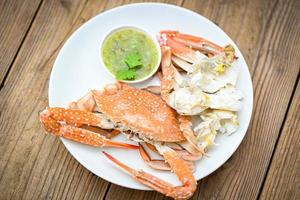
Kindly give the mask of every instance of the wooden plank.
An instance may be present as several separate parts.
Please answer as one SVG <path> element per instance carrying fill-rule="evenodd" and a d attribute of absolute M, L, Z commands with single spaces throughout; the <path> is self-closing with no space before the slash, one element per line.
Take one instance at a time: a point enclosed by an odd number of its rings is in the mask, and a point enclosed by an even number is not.
<path fill-rule="evenodd" d="M 300 81 L 298 84 L 287 118 L 282 132 L 273 158 L 271 164 L 262 192 L 260 199 L 288 199 L 290 200 L 295 199 L 299 199 L 300 195 L 299 185 L 300 183 Z"/>
<path fill-rule="evenodd" d="M 242 52 L 246 55 L 252 76 L 255 95 L 254 99 L 255 105 L 251 123 L 247 134 L 241 145 L 233 156 L 218 170 L 210 176 L 199 182 L 199 187 L 193 199 L 253 199 L 257 198 L 273 152 L 285 115 L 299 71 L 300 48 L 299 31 L 300 26 L 299 22 L 300 18 L 299 12 L 300 6 L 300 1 L 279 1 L 274 2 L 258 1 L 233 2 L 227 1 L 220 5 L 217 3 L 213 3 L 204 8 L 200 2 L 197 6 L 191 2 L 186 6 L 192 8 L 197 9 L 197 7 L 205 13 L 211 10 L 212 14 L 212 18 L 236 40 L 241 44 L 245 41 L 245 45 L 240 45 Z M 236 19 L 240 19 L 240 23 L 236 22 Z M 240 16 L 235 13 L 240 11 Z"/>
<path fill-rule="evenodd" d="M 48 83 L 51 68 L 58 51 L 69 36 L 76 29 L 84 22 L 104 9 L 106 2 L 96 0 L 84 1 L 80 0 L 66 1 L 53 0 L 43 2 L 39 12 L 25 41 L 19 53 L 8 77 L 0 93 L 1 97 L 0 106 L 0 133 L 0 149 L 1 153 L 0 162 L 0 199 L 39 199 L 66 198 L 70 199 L 101 198 L 105 193 L 108 183 L 90 173 L 76 161 L 67 151 L 59 139 L 45 133 L 40 126 L 37 116 L 39 111 L 48 105 L 47 99 Z"/>
<path fill-rule="evenodd" d="M 6 0 L 0 1 L 0 51 L 0 83 L 1 85 L 9 68 L 24 38 L 38 8 L 41 0 L 20 1 L 16 0 Z"/>
<path fill-rule="evenodd" d="M 300 59 L 299 52 L 299 15 L 296 14 L 299 7 L 298 3 L 294 1 L 287 2 L 263 1 L 258 0 L 254 1 L 248 1 L 185 1 L 184 7 L 194 10 L 214 21 L 234 39 L 237 43 L 249 65 L 255 90 L 255 105 L 252 122 L 249 129 L 246 137 L 241 146 L 237 151 L 221 168 L 211 175 L 200 182 L 193 199 L 255 199 L 257 196 L 268 166 L 285 114 L 299 70 L 298 60 Z M 135 191 L 118 186 L 112 185 L 105 199 L 165 199 L 166 197 L 154 192 Z M 281 49 L 285 49 L 284 53 Z"/>

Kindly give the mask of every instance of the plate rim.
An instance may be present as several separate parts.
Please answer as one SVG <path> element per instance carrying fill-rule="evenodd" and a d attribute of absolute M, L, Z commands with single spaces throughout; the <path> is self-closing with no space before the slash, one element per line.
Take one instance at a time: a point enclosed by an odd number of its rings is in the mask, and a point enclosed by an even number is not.
<path fill-rule="evenodd" d="M 97 14 L 82 24 L 74 31 L 64 43 L 59 52 L 52 67 L 50 76 L 49 80 L 48 93 L 48 101 L 50 105 L 51 99 L 51 94 L 52 88 L 51 88 L 53 80 L 54 73 L 57 63 L 59 59 L 62 55 L 63 50 L 68 43 L 86 26 L 91 23 L 102 15 L 117 11 L 117 10 L 122 9 L 129 7 L 142 6 L 156 6 L 171 7 L 174 9 L 181 10 L 189 13 L 195 16 L 200 17 L 207 22 L 208 22 L 228 37 L 238 49 L 240 51 L 240 55 L 245 63 L 246 67 L 247 75 L 250 81 L 249 89 L 251 90 L 251 94 L 248 94 L 250 110 L 249 114 L 245 122 L 245 130 L 243 133 L 242 138 L 232 152 L 220 165 L 215 167 L 210 170 L 210 172 L 201 178 L 197 179 L 197 182 L 206 177 L 210 175 L 222 166 L 227 162 L 240 146 L 246 135 L 252 118 L 253 112 L 253 101 L 254 95 L 252 78 L 249 69 L 248 65 L 240 49 L 236 43 L 231 39 L 226 32 L 212 21 L 200 14 L 192 10 L 172 4 L 155 2 L 143 2 L 139 3 L 135 3 L 127 4 L 115 7 L 104 11 Z M 81 160 L 77 159 L 73 152 L 69 150 L 68 145 L 66 145 L 66 139 L 60 137 L 60 141 L 61 140 L 65 147 L 75 160 L 80 163 L 83 167 L 93 174 L 102 179 L 111 183 L 127 188 L 144 191 L 154 191 L 150 187 L 145 188 L 133 187 L 130 185 L 125 185 L 121 183 L 110 180 L 93 172 L 92 168 L 88 164 Z"/>

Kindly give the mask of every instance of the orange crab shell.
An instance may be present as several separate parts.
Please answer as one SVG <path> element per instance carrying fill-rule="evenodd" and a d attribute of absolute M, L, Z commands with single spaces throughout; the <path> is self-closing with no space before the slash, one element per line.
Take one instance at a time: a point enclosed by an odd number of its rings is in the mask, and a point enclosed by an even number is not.
<path fill-rule="evenodd" d="M 139 134 L 142 138 L 146 138 L 151 140 L 165 142 L 179 142 L 185 140 L 179 126 L 179 122 L 177 118 L 177 113 L 171 108 L 158 96 L 143 90 L 137 89 L 121 83 L 116 83 L 118 84 L 108 86 L 104 90 L 100 91 L 93 90 L 92 92 L 97 105 L 100 111 L 106 115 L 108 119 L 116 123 L 118 123 L 130 130 Z"/>

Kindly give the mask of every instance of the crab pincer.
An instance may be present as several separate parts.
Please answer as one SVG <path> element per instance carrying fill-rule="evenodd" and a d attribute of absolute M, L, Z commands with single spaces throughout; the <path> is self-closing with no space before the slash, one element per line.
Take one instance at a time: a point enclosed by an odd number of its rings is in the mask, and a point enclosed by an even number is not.
<path fill-rule="evenodd" d="M 79 110 L 59 108 L 47 108 L 40 113 L 40 121 L 47 132 L 51 132 L 55 135 L 59 136 L 78 142 L 94 146 L 101 147 L 113 147 L 129 149 L 138 149 L 139 147 L 135 145 L 118 142 L 107 139 L 106 137 L 88 130 L 78 127 L 79 125 L 83 124 L 87 124 L 97 126 L 102 125 L 101 118 L 95 114 L 88 112 Z"/>

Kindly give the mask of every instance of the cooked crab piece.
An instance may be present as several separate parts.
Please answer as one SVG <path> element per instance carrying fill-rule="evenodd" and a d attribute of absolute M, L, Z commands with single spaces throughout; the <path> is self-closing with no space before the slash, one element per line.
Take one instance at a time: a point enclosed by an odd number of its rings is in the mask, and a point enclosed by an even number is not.
<path fill-rule="evenodd" d="M 145 163 L 149 166 L 154 169 L 161 170 L 165 170 L 170 171 L 171 169 L 169 165 L 165 160 L 153 159 L 151 157 L 147 152 L 144 147 L 140 144 L 139 149 L 140 154 Z M 195 166 L 193 162 L 191 161 L 195 161 L 200 159 L 201 157 L 202 159 L 202 154 L 198 155 L 193 155 L 187 151 L 188 150 L 182 149 L 178 144 L 179 150 L 175 145 L 175 148 L 172 148 L 170 144 L 177 144 L 175 143 L 171 143 L 167 144 L 163 144 L 169 147 L 178 153 L 178 155 L 180 155 L 182 159 L 186 160 L 190 168 L 194 173 L 195 169 Z M 147 147 L 157 154 L 159 154 L 159 153 L 155 147 L 156 146 L 150 145 L 152 144 L 145 143 Z"/>
<path fill-rule="evenodd" d="M 198 134 L 197 138 L 204 137 L 209 134 L 213 132 L 216 132 L 229 135 L 236 131 L 238 127 L 239 123 L 238 119 L 237 114 L 236 112 L 221 110 L 216 110 L 208 109 L 207 111 L 203 112 L 200 116 L 202 120 L 203 121 L 193 128 Z"/>
<path fill-rule="evenodd" d="M 178 143 L 181 147 L 190 154 L 199 158 L 200 158 L 204 155 L 206 155 L 205 151 L 204 151 L 205 149 L 202 150 L 202 152 L 200 152 L 193 146 L 195 145 L 191 145 L 189 142 L 185 141 L 185 142 Z M 177 150 L 175 149 L 175 151 L 179 151 Z M 189 160 L 191 159 L 187 159 L 185 160 Z"/>
<path fill-rule="evenodd" d="M 162 65 L 161 63 L 163 77 L 161 81 L 161 96 L 168 104 L 170 106 L 175 109 L 175 110 L 181 114 L 184 114 L 189 113 L 189 110 L 185 109 L 185 104 L 189 103 L 193 98 L 193 96 L 188 94 L 186 89 L 185 88 L 181 89 L 179 87 L 181 83 L 180 78 L 177 77 L 181 77 L 180 76 L 175 68 L 172 64 L 171 59 L 171 50 L 168 46 L 163 46 L 162 49 Z M 206 106 L 201 106 L 205 104 L 203 103 L 199 103 L 205 100 L 206 98 L 205 96 L 201 95 L 205 98 L 197 98 L 193 101 L 197 101 L 199 106 L 194 105 L 194 110 L 197 110 L 196 114 L 206 109 L 208 107 Z M 175 91 L 175 87 L 176 89 L 177 87 L 176 92 Z"/>
<path fill-rule="evenodd" d="M 148 91 L 156 95 L 160 95 L 160 86 L 152 85 L 153 86 L 148 86 L 142 89 Z"/>
<path fill-rule="evenodd" d="M 123 122 L 120 122 L 123 127 L 128 125 L 132 126 L 129 130 L 133 133 L 135 133 L 146 130 L 140 129 L 144 127 L 151 130 L 150 134 L 149 132 L 144 133 L 151 135 L 152 141 L 176 142 L 187 140 L 191 142 L 200 153 L 203 149 L 199 149 L 196 144 L 194 134 L 191 129 L 192 125 L 189 118 L 177 114 L 173 109 L 169 108 L 161 98 L 145 91 L 130 87 L 124 84 L 117 84 L 114 93 L 111 89 L 107 91 L 107 95 L 102 95 L 103 91 L 93 91 L 78 101 L 71 103 L 73 107 L 78 108 L 80 107 L 77 105 L 84 105 L 93 110 L 97 110 L 103 112 L 103 115 L 107 117 L 112 121 L 117 122 L 122 118 Z M 143 124 L 131 120 L 135 119 L 131 115 L 143 120 Z M 85 97 L 87 96 L 93 98 L 93 101 Z M 155 126 L 151 127 L 150 123 L 155 123 Z M 102 107 L 107 102 L 107 107 Z M 159 108 L 161 112 L 156 112 Z M 122 108 L 119 108 L 121 103 Z M 123 99 L 121 100 L 115 101 L 118 99 Z M 177 138 L 171 139 L 176 136 Z M 123 108 L 124 105 L 127 108 Z M 127 115 L 125 117 L 121 115 Z M 149 116 L 144 119 L 145 116 Z M 134 135 L 138 137 L 138 134 Z M 157 137 L 154 137 L 156 133 Z M 167 132 L 171 131 L 171 133 Z"/>
<path fill-rule="evenodd" d="M 175 109 L 183 115 L 197 115 L 204 111 L 204 110 L 208 108 L 225 110 L 232 111 L 239 111 L 242 106 L 242 101 L 243 96 L 242 92 L 238 90 L 231 86 L 228 86 L 221 89 L 217 92 L 213 94 L 209 94 L 205 93 L 200 90 L 193 90 L 193 88 L 187 87 L 179 88 L 173 91 L 169 96 L 167 100 L 169 105 Z"/>
<path fill-rule="evenodd" d="M 175 187 L 171 184 L 148 173 L 141 171 L 136 170 L 126 165 L 115 158 L 109 154 L 105 152 L 103 152 L 105 156 L 120 167 L 133 176 L 134 179 L 167 196 L 171 197 L 175 199 L 187 199 L 192 196 L 192 195 L 196 189 L 197 182 L 195 179 L 187 161 L 183 160 L 175 151 L 168 147 L 157 143 L 155 145 L 160 154 L 162 155 L 169 164 L 171 168 L 179 178 L 183 185 Z"/>
<path fill-rule="evenodd" d="M 209 94 L 209 98 L 208 105 L 210 108 L 215 109 L 231 111 L 238 111 L 240 110 L 242 106 L 242 102 L 241 101 L 244 95 L 243 94 L 240 90 L 237 89 L 232 86 L 227 86 L 221 89 L 217 92 L 213 94 Z"/>
<path fill-rule="evenodd" d="M 220 110 L 207 109 L 209 110 L 204 111 L 200 116 L 202 120 L 202 122 L 198 124 L 198 125 L 194 127 L 194 131 L 198 133 L 197 138 L 199 145 L 205 149 L 206 149 L 215 144 L 215 139 L 218 133 L 219 134 L 227 134 L 227 135 L 231 134 L 237 130 L 239 123 L 238 121 L 236 112 Z"/>
<path fill-rule="evenodd" d="M 102 119 L 99 115 L 84 111 L 60 108 L 47 108 L 40 113 L 40 121 L 47 132 L 50 132 L 57 136 L 63 137 L 74 141 L 90 145 L 98 147 L 114 147 L 132 149 L 137 149 L 139 146 L 109 140 L 104 136 L 86 129 L 76 127 L 82 124 L 88 124 L 94 126 L 102 126 L 108 128 L 112 128 L 109 124 L 107 127 L 107 121 Z"/>
<path fill-rule="evenodd" d="M 56 135 L 94 146 L 110 146 L 128 148 L 137 148 L 133 145 L 123 144 L 109 140 L 101 135 L 79 127 L 84 125 L 95 126 L 105 129 L 115 129 L 120 131 L 128 137 L 153 144 L 158 151 L 164 158 L 171 168 L 178 176 L 184 185 L 181 187 L 174 187 L 165 185 L 163 181 L 150 175 L 130 170 L 141 182 L 157 190 L 174 198 L 187 198 L 191 196 L 195 190 L 196 186 L 196 182 L 191 169 L 190 163 L 181 158 L 175 151 L 166 146 L 160 145 L 160 143 L 181 143 L 186 141 L 198 154 L 204 151 L 197 145 L 195 135 L 192 129 L 190 118 L 178 115 L 176 111 L 171 108 L 158 96 L 144 90 L 131 87 L 125 84 L 118 83 L 106 86 L 103 90 L 98 91 L 94 90 L 89 93 L 78 101 L 70 104 L 71 109 L 57 108 L 46 108 L 40 115 L 40 120 L 46 130 Z M 155 166 L 162 164 L 160 162 L 154 163 Z M 151 164 L 151 159 L 144 156 Z M 147 181 L 143 181 L 146 177 Z"/>
<path fill-rule="evenodd" d="M 197 87 L 203 91 L 209 93 L 214 93 L 220 90 L 220 89 L 229 85 L 235 86 L 237 81 L 238 75 L 238 70 L 236 66 L 228 67 L 230 68 L 225 69 L 221 67 L 222 72 L 216 71 L 220 69 L 214 70 L 219 67 L 217 66 L 209 61 L 202 61 L 202 62 L 195 64 L 192 69 L 188 74 L 189 84 L 192 87 Z"/>
<path fill-rule="evenodd" d="M 144 147 L 140 144 L 139 146 L 139 150 L 141 157 L 146 164 L 150 167 L 157 170 L 167 171 L 171 171 L 172 170 L 170 166 L 167 162 L 166 160 L 160 159 L 152 159 L 150 155 L 147 152 Z M 193 162 L 191 162 L 196 160 L 192 159 L 196 157 L 196 156 L 191 155 L 188 153 L 183 153 L 184 150 L 183 150 L 178 153 L 178 151 L 176 151 L 181 157 L 183 159 L 187 161 L 188 162 L 186 162 L 191 171 L 194 172 L 195 170 L 195 166 Z M 159 153 L 154 146 L 155 150 L 155 152 L 159 154 Z"/>
<path fill-rule="evenodd" d="M 170 31 L 167 30 L 159 32 L 166 35 L 168 39 L 171 38 L 177 42 L 182 44 L 186 46 L 194 49 L 199 50 L 205 53 L 209 53 L 214 55 L 224 52 L 224 48 L 206 39 L 199 37 L 187 34 L 183 34 L 178 31 Z"/>
<path fill-rule="evenodd" d="M 171 59 L 171 50 L 169 47 L 165 46 L 163 46 L 162 48 L 161 46 L 162 54 L 162 59 L 161 66 L 162 70 L 161 89 L 161 96 L 167 103 L 169 95 L 179 83 L 177 83 L 181 81 L 177 79 L 176 80 L 176 76 L 180 76 L 178 73 L 178 72 L 172 64 Z"/>
<path fill-rule="evenodd" d="M 188 85 L 191 87 L 197 87 L 203 91 L 209 93 L 214 93 L 226 86 L 229 85 L 235 86 L 237 81 L 238 75 L 238 68 L 236 64 L 229 62 L 227 58 L 222 54 L 215 55 L 216 56 L 199 60 L 195 63 L 193 65 L 189 70 L 187 74 Z"/>
<path fill-rule="evenodd" d="M 243 96 L 241 92 L 233 87 L 231 84 L 235 84 L 237 74 L 230 70 L 223 76 L 216 78 L 212 75 L 211 76 L 203 77 L 203 71 L 207 71 L 207 69 L 198 69 L 196 64 L 192 69 L 193 71 L 185 77 L 185 82 L 181 80 L 179 73 L 176 70 L 171 61 L 171 51 L 169 47 L 163 45 L 162 50 L 162 65 L 161 63 L 163 77 L 161 83 L 161 96 L 167 103 L 179 113 L 183 115 L 197 115 L 208 108 L 228 110 L 233 111 L 238 111 L 241 107 L 241 100 Z M 207 86 L 204 82 L 210 82 L 205 80 L 211 77 L 211 86 Z M 213 91 L 216 93 L 210 94 L 202 91 Z"/>
<path fill-rule="evenodd" d="M 190 63 L 195 63 L 197 59 L 196 53 L 197 52 L 192 49 L 169 37 L 167 37 L 166 44 L 167 46 L 171 48 L 171 50 L 172 54 L 173 54 L 179 58 L 180 58 Z"/>
<path fill-rule="evenodd" d="M 172 59 L 173 64 L 178 67 L 180 67 L 180 69 L 182 69 L 186 72 L 188 72 L 192 67 L 192 65 L 176 56 L 172 56 L 171 61 Z"/>
<path fill-rule="evenodd" d="M 105 130 L 98 127 L 91 126 L 85 125 L 81 125 L 83 126 L 79 126 L 81 127 L 79 128 L 86 129 L 95 133 L 97 133 L 109 139 L 110 139 L 120 134 L 121 132 L 121 131 L 113 129 L 111 130 Z"/>
<path fill-rule="evenodd" d="M 181 68 L 186 71 L 188 71 L 190 65 L 189 63 L 193 64 L 204 58 L 217 56 L 218 55 L 222 55 L 230 64 L 237 58 L 235 55 L 235 51 L 232 45 L 228 45 L 224 47 L 218 45 L 203 38 L 186 34 L 179 33 L 178 31 L 160 31 L 160 42 L 161 46 L 166 46 L 170 47 L 173 55 L 176 56 L 174 59 L 172 58 L 173 63 Z"/>
<path fill-rule="evenodd" d="M 177 110 L 177 112 L 183 115 L 196 115 L 208 108 L 207 101 L 208 103 L 208 95 L 203 92 L 200 90 L 192 90 L 191 88 L 187 87 L 180 87 L 169 94 L 168 100 L 168 104 L 172 107 Z"/>
<path fill-rule="evenodd" d="M 153 160 L 141 144 L 139 146 L 139 150 L 141 157 L 148 166 L 154 169 L 166 171 L 171 171 L 170 165 L 164 160 L 154 159 Z"/>

